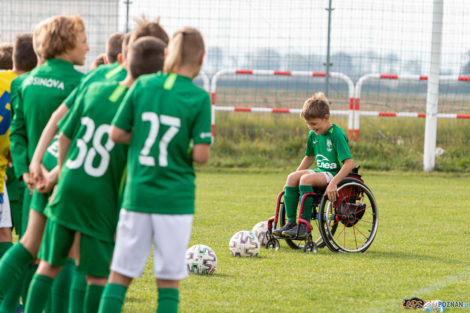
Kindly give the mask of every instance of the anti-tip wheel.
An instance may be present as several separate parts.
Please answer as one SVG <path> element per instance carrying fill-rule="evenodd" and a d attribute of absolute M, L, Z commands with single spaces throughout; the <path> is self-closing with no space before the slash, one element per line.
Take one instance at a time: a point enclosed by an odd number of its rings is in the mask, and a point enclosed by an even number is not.
<path fill-rule="evenodd" d="M 279 240 L 278 240 L 275 238 L 270 238 L 266 243 L 265 247 L 268 249 L 273 249 L 277 251 L 278 249 L 279 251 L 280 245 Z"/>
<path fill-rule="evenodd" d="M 305 253 L 312 253 L 316 254 L 318 251 L 317 245 L 312 241 L 307 241 L 303 249 Z"/>

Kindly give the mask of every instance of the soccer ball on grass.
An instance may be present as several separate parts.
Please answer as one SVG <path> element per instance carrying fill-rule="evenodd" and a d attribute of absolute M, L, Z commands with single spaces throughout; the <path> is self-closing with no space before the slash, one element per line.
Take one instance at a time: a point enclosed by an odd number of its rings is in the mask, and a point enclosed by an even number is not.
<path fill-rule="evenodd" d="M 217 267 L 217 257 L 214 251 L 209 247 L 205 245 L 200 244 L 190 247 L 186 252 L 186 264 L 189 272 L 200 274 L 213 274 Z"/>
<path fill-rule="evenodd" d="M 248 257 L 253 257 L 258 255 L 260 249 L 260 245 L 257 237 L 252 232 L 248 231 L 240 231 L 233 235 L 229 243 L 229 247 L 231 252 L 233 256 Z"/>

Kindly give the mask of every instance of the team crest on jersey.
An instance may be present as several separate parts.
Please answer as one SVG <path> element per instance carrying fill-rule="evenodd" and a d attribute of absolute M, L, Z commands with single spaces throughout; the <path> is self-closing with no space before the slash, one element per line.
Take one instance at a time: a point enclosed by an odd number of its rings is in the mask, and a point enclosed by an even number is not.
<path fill-rule="evenodd" d="M 332 143 L 330 139 L 327 139 L 326 143 L 327 145 L 327 151 L 331 152 L 333 148 L 333 147 Z"/>

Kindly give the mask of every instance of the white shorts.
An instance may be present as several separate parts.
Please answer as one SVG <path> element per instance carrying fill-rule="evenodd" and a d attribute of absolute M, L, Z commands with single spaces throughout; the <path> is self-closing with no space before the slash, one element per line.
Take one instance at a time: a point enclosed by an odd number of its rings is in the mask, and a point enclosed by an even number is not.
<path fill-rule="evenodd" d="M 4 184 L 4 189 L 3 204 L 0 204 L 0 228 L 10 228 L 12 227 L 11 214 L 10 209 L 10 205 L 7 190 L 5 182 Z"/>
<path fill-rule="evenodd" d="M 157 279 L 174 280 L 179 280 L 185 278 L 188 274 L 185 259 L 185 253 L 189 242 L 193 218 L 193 214 L 181 215 L 149 214 L 130 211 L 121 208 L 117 229 L 116 240 L 111 268 L 111 270 L 123 275 L 133 278 L 140 277 L 143 272 L 152 247 L 152 243 L 154 243 L 154 274 Z"/>
<path fill-rule="evenodd" d="M 329 182 L 333 179 L 333 175 L 331 173 L 327 172 L 317 172 L 313 170 L 309 170 L 311 174 L 312 173 L 320 173 L 324 175 L 326 180 L 326 183 L 329 184 Z"/>

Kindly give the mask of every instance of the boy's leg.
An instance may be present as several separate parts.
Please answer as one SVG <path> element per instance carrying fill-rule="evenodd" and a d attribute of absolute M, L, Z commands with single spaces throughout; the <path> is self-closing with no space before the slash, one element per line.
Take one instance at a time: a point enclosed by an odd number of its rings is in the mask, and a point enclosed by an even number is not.
<path fill-rule="evenodd" d="M 158 302 L 157 313 L 178 313 L 179 294 L 178 287 L 179 281 L 188 275 L 185 259 L 185 253 L 188 245 L 192 227 L 193 215 L 175 215 L 151 214 L 154 236 L 155 245 L 154 250 L 154 273 L 157 280 L 158 292 Z"/>
<path fill-rule="evenodd" d="M 124 301 L 127 289 L 133 278 L 140 277 L 145 267 L 145 264 L 152 247 L 153 240 L 152 235 L 152 221 L 149 214 L 133 212 L 122 209 L 120 215 L 116 233 L 116 242 L 113 256 L 109 281 L 104 290 L 102 296 L 99 309 L 99 313 L 120 312 Z"/>
<path fill-rule="evenodd" d="M 66 264 L 68 255 L 73 242 L 75 231 L 71 230 L 51 221 L 48 221 L 46 227 L 43 240 L 39 254 L 41 261 L 38 269 L 32 280 L 27 297 L 25 311 L 29 313 L 36 312 L 41 312 L 45 307 L 50 296 L 54 279 L 58 276 L 62 266 Z"/>
<path fill-rule="evenodd" d="M 132 278 L 123 275 L 116 272 L 112 271 L 110 275 L 109 281 L 106 285 L 103 291 L 100 302 L 98 313 L 114 313 L 121 312 L 125 297 L 126 292 L 128 287 L 132 281 Z"/>
<path fill-rule="evenodd" d="M 69 308 L 68 313 L 83 313 L 84 309 L 83 309 L 86 290 L 87 286 L 86 275 L 78 270 L 78 267 L 76 267 L 74 272 L 74 276 L 72 282 L 70 290 L 69 303 Z"/>
<path fill-rule="evenodd" d="M 79 269 L 83 272 L 87 274 L 87 283 L 86 294 L 84 300 L 84 313 L 94 313 L 98 312 L 100 301 L 105 284 L 106 285 L 109 274 L 109 269 L 114 247 L 114 243 L 110 242 L 102 241 L 96 238 L 85 235 L 82 235 L 80 247 L 80 262 Z"/>
<path fill-rule="evenodd" d="M 32 262 L 36 256 L 40 245 L 44 229 L 46 218 L 43 214 L 33 210 L 30 210 L 29 224 L 27 230 L 19 243 L 9 249 L 0 262 L 0 300 L 3 296 L 5 291 L 8 290 L 8 287 L 20 278 L 22 274 Z"/>
<path fill-rule="evenodd" d="M 327 180 L 324 174 L 316 172 L 306 175 L 302 176 L 300 180 L 299 190 L 300 194 L 300 199 L 307 193 L 313 192 L 313 187 L 323 187 L 327 185 Z M 310 222 L 312 213 L 313 197 L 307 197 L 304 201 L 304 205 L 302 214 L 302 218 Z M 299 233 L 299 237 L 306 237 L 306 224 L 301 223 L 296 226 L 296 227 L 290 230 L 283 233 L 286 237 L 295 237 L 297 234 L 297 228 L 300 227 Z"/>
<path fill-rule="evenodd" d="M 178 312 L 179 296 L 179 289 L 178 291 L 179 284 L 179 280 L 167 280 L 157 279 L 158 295 L 157 313 L 174 313 Z"/>
<path fill-rule="evenodd" d="M 42 313 L 48 302 L 50 297 L 52 287 L 54 280 L 57 276 L 61 270 L 61 266 L 54 266 L 45 261 L 41 260 L 38 269 L 31 282 L 28 292 L 27 298 L 25 306 L 25 313 Z"/>
<path fill-rule="evenodd" d="M 75 270 L 75 260 L 68 257 L 65 263 L 60 272 L 54 281 L 51 292 L 50 305 L 50 313 L 58 313 L 67 312 L 69 307 L 70 289 L 73 277 Z"/>

